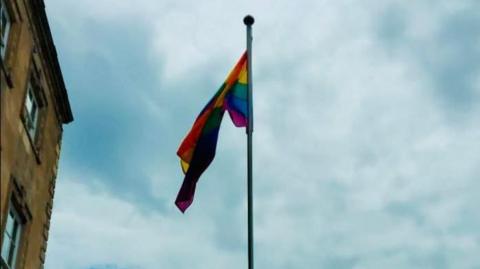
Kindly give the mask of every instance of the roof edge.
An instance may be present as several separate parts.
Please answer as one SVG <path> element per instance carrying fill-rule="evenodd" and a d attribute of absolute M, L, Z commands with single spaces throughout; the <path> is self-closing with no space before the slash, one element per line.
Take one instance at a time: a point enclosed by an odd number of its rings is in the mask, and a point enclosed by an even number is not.
<path fill-rule="evenodd" d="M 54 88 L 53 94 L 56 100 L 56 105 L 60 114 L 62 124 L 68 124 L 74 120 L 62 72 L 60 66 L 55 45 L 54 44 L 45 9 L 45 5 L 43 0 L 30 0 L 33 13 L 32 19 L 34 20 L 40 42 L 40 47 L 47 64 L 50 70 L 51 77 Z"/>

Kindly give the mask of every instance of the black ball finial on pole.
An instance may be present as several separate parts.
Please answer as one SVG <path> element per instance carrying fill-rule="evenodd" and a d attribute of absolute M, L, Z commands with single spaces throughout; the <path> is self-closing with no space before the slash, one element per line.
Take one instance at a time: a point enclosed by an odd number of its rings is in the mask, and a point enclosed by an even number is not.
<path fill-rule="evenodd" d="M 245 25 L 250 26 L 254 24 L 254 17 L 250 15 L 248 15 L 244 17 L 244 21 L 243 19 Z"/>

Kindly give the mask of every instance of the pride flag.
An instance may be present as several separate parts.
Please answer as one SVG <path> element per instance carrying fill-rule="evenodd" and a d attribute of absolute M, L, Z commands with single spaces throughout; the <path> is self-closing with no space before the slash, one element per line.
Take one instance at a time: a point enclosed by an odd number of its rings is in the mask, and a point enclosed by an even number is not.
<path fill-rule="evenodd" d="M 245 52 L 228 76 L 220 88 L 199 114 L 194 123 L 190 131 L 184 139 L 179 148 L 177 154 L 180 158 L 182 169 L 185 175 L 183 183 L 180 189 L 175 202 L 176 206 L 183 212 L 192 204 L 196 185 L 201 175 L 207 168 L 214 159 L 220 126 L 223 118 L 224 112 L 227 110 L 233 122 L 236 127 L 246 127 L 248 123 L 247 86 L 247 53 Z"/>

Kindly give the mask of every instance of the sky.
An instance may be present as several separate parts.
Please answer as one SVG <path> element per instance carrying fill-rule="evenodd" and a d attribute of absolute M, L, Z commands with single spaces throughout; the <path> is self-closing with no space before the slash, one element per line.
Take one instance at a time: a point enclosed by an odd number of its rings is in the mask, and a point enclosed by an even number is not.
<path fill-rule="evenodd" d="M 173 204 L 183 178 L 176 150 L 202 108 L 218 88 L 245 49 L 245 27 L 241 19 L 251 13 L 256 19 L 253 29 L 253 85 L 255 126 L 253 142 L 255 268 L 301 269 L 322 268 L 346 269 L 405 268 L 480 268 L 480 195 L 480 2 L 475 0 L 367 1 L 340 0 L 258 1 L 63 0 L 44 0 L 75 119 L 65 127 L 46 262 L 47 269 L 126 269 L 247 268 L 246 153 L 246 131 L 235 128 L 228 117 L 223 121 L 215 160 L 198 182 L 194 204 L 183 215 Z"/>

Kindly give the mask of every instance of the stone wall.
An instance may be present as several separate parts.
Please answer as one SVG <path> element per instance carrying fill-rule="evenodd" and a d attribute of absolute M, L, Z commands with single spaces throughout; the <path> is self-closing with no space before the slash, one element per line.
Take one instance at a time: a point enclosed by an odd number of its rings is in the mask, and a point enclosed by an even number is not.
<path fill-rule="evenodd" d="M 1 161 L 0 172 L 1 178 L 0 203 L 1 228 L 0 239 L 3 243 L 6 216 L 10 206 L 14 206 L 22 219 L 23 225 L 17 257 L 16 267 L 21 269 L 42 268 L 44 263 L 48 237 L 62 136 L 62 125 L 73 120 L 61 73 L 55 66 L 59 66 L 48 23 L 41 18 L 46 18 L 42 0 L 6 0 L 7 7 L 12 19 L 5 58 L 1 62 L 1 123 L 1 134 L 0 147 Z M 35 94 L 40 104 L 36 135 L 32 137 L 27 130 L 25 103 L 27 91 L 27 85 L 30 80 L 35 84 Z"/>

